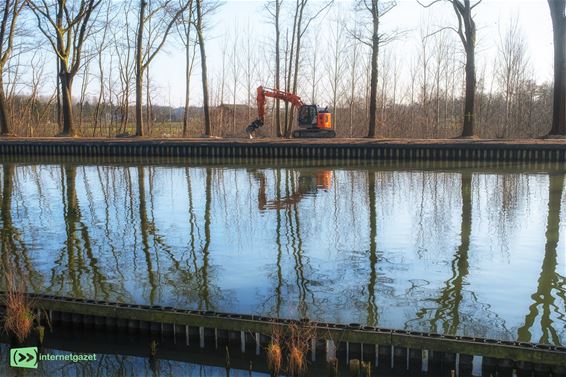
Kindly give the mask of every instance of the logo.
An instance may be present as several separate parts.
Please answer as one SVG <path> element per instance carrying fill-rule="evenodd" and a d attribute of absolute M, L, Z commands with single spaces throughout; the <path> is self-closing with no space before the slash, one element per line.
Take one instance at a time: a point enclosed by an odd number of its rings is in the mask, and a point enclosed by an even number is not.
<path fill-rule="evenodd" d="M 10 350 L 10 367 L 29 368 L 34 368 L 34 369 L 38 367 L 38 347 L 26 347 L 24 348 L 14 348 Z"/>

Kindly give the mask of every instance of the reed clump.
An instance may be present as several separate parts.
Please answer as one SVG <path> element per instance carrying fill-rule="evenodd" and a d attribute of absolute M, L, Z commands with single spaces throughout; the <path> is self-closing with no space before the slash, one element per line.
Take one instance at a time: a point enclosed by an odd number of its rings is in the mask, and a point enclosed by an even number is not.
<path fill-rule="evenodd" d="M 272 341 L 268 345 L 266 350 L 267 358 L 267 362 L 270 373 L 272 377 L 278 376 L 282 368 L 282 351 L 280 343 Z"/>
<path fill-rule="evenodd" d="M 158 349 L 158 342 L 154 339 L 153 338 L 150 342 L 149 347 L 149 353 L 150 359 L 155 359 L 157 355 Z"/>
<path fill-rule="evenodd" d="M 270 376 L 277 377 L 280 373 L 282 369 L 283 359 L 282 341 L 283 337 L 283 331 L 281 327 L 274 324 L 271 331 L 271 338 L 269 343 L 266 348 L 266 355 L 268 368 L 270 372 Z"/>
<path fill-rule="evenodd" d="M 363 377 L 371 377 L 371 370 L 372 372 L 371 362 L 363 362 L 362 360 L 361 365 L 361 373 Z"/>
<path fill-rule="evenodd" d="M 10 335 L 15 337 L 18 343 L 23 343 L 33 329 L 35 317 L 32 310 L 33 304 L 26 294 L 25 285 L 21 279 L 18 283 L 12 273 L 6 273 L 6 293 L 3 299 L 3 304 L 6 309 L 4 320 L 4 330 Z"/>
<path fill-rule="evenodd" d="M 329 376 L 332 377 L 338 377 L 339 375 L 339 368 L 338 359 L 333 357 L 334 358 L 330 358 L 327 362 L 329 370 Z"/>
<path fill-rule="evenodd" d="M 360 377 L 361 375 L 361 365 L 360 360 L 356 359 L 351 359 L 349 362 L 349 373 L 350 377 Z"/>
<path fill-rule="evenodd" d="M 306 362 L 304 352 L 297 346 L 292 346 L 289 351 L 289 363 L 288 367 L 291 376 L 299 376 L 303 374 L 306 370 Z"/>
<path fill-rule="evenodd" d="M 300 376 L 306 373 L 307 367 L 306 357 L 309 347 L 312 338 L 315 336 L 316 330 L 308 320 L 296 324 L 292 324 L 288 326 L 289 335 L 287 343 L 287 347 L 289 351 L 288 360 L 288 374 L 291 376 Z"/>

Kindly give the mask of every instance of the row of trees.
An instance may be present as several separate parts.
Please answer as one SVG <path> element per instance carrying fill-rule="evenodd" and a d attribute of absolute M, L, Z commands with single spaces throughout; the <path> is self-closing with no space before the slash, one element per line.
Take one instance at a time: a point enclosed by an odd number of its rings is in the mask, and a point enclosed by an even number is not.
<path fill-rule="evenodd" d="M 253 95 L 256 84 L 267 84 L 281 90 L 308 95 L 311 102 L 329 101 L 339 136 L 468 137 L 532 137 L 546 135 L 566 135 L 566 0 L 548 0 L 554 31 L 554 85 L 537 85 L 528 68 L 528 57 L 518 24 L 514 21 L 499 42 L 498 71 L 488 76 L 476 63 L 476 25 L 473 12 L 482 0 L 435 0 L 420 6 L 433 9 L 445 3 L 453 8 L 456 25 L 437 28 L 421 25 L 419 56 L 409 69 L 410 82 L 402 91 L 399 58 L 388 52 L 387 45 L 405 37 L 402 32 L 384 32 L 382 27 L 388 13 L 396 7 L 396 1 L 358 0 L 354 3 L 355 22 L 338 17 L 328 23 L 330 10 L 337 5 L 331 2 L 269 0 L 266 4 L 264 14 L 272 25 L 273 35 L 266 41 L 253 40 L 253 28 L 238 28 L 225 38 L 221 54 L 221 69 L 217 75 L 208 73 L 206 50 L 208 26 L 220 4 L 201 0 L 126 0 L 117 2 L 97 0 L 7 0 L 0 5 L 2 20 L 0 27 L 0 124 L 2 134 L 32 135 L 55 133 L 63 135 L 158 135 L 171 134 L 186 136 L 193 134 L 237 136 L 255 114 Z M 178 109 L 161 110 L 152 103 L 156 87 L 150 72 L 151 64 L 172 38 L 182 43 L 185 60 L 185 97 L 181 120 Z M 272 115 L 263 134 L 289 138 L 295 119 L 294 108 L 277 100 L 271 109 Z M 55 56 L 57 80 L 56 90 L 50 98 L 41 97 L 46 88 L 45 69 Z M 200 62 L 202 106 L 191 106 L 195 94 L 191 86 L 196 61 Z M 326 37 L 326 48 L 319 47 L 320 23 L 332 34 Z M 37 48 L 37 30 L 42 36 L 40 43 L 50 48 L 47 55 Z M 28 60 L 31 72 L 21 73 L 22 59 Z M 463 67 L 456 61 L 460 55 L 464 57 Z M 73 89 L 80 91 L 80 96 L 73 96 Z M 22 93 L 15 93 L 21 87 L 28 88 Z"/>

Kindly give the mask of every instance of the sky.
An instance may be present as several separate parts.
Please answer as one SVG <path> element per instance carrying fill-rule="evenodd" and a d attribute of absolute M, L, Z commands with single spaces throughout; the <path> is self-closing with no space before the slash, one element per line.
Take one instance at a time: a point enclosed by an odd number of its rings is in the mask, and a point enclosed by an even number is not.
<path fill-rule="evenodd" d="M 553 62 L 552 27 L 547 0 L 484 0 L 476 9 L 475 18 L 478 31 L 476 53 L 478 72 L 485 67 L 487 77 L 491 75 L 496 66 L 496 57 L 501 37 L 510 21 L 516 18 L 527 45 L 527 52 L 536 82 L 552 82 Z M 263 0 L 226 0 L 209 21 L 205 36 L 207 40 L 207 58 L 211 90 L 214 94 L 217 89 L 221 70 L 222 50 L 231 48 L 237 30 L 241 30 L 240 43 L 244 43 L 244 34 L 251 30 L 253 51 L 261 58 L 272 56 L 274 27 L 270 24 Z M 420 6 L 416 0 L 399 0 L 397 6 L 381 19 L 382 31 L 400 30 L 404 32 L 403 37 L 383 48 L 381 53 L 391 53 L 397 58 L 401 67 L 400 81 L 406 85 L 409 80 L 408 68 L 415 60 L 420 48 L 420 25 L 428 24 L 431 32 L 447 25 L 457 26 L 453 9 L 447 1 L 442 1 L 426 9 Z M 150 66 L 154 104 L 180 106 L 184 105 L 185 81 L 185 68 L 184 47 L 177 37 L 171 36 L 167 44 Z M 322 55 L 328 49 L 329 29 L 339 16 L 351 20 L 360 16 L 354 10 L 354 2 L 349 0 L 335 0 L 334 7 L 312 23 L 305 41 L 303 53 L 308 54 L 312 44 L 312 35 L 317 35 L 316 45 Z M 200 79 L 200 66 L 197 58 L 191 85 L 191 104 L 200 105 L 202 101 L 202 89 Z M 283 0 L 282 34 L 292 25 L 291 12 L 295 0 Z M 326 3 L 319 0 L 310 0 L 309 5 L 311 13 Z M 322 82 L 319 106 L 329 97 L 324 93 L 330 84 Z M 79 96 L 80 80 L 74 80 L 74 97 Z M 96 79 L 88 90 L 90 96 L 96 95 Z M 462 52 L 461 44 L 453 33 L 455 47 Z M 255 76 L 254 87 L 259 84 L 270 85 Z M 43 94 L 50 95 L 53 90 L 46 85 Z M 241 77 L 238 83 L 241 92 L 245 94 Z M 236 97 L 241 104 L 244 100 L 242 94 Z M 302 91 L 298 95 L 307 95 Z"/>
<path fill-rule="evenodd" d="M 477 55 L 478 66 L 486 65 L 487 72 L 494 68 L 494 59 L 497 53 L 500 39 L 511 19 L 516 17 L 527 44 L 527 54 L 534 71 L 534 76 L 539 83 L 551 81 L 553 69 L 552 25 L 547 0 L 484 0 L 476 9 L 476 21 L 478 32 Z M 256 47 L 261 50 L 266 38 L 270 38 L 274 28 L 268 21 L 263 1 L 239 0 L 227 0 L 222 6 L 212 20 L 207 36 L 212 39 L 208 45 L 208 61 L 213 82 L 221 69 L 221 53 L 226 38 L 230 39 L 238 28 L 244 30 L 251 24 L 255 38 L 262 41 Z M 382 30 L 400 29 L 406 32 L 403 38 L 385 47 L 393 52 L 400 60 L 404 70 L 401 78 L 406 79 L 409 62 L 417 53 L 420 41 L 419 32 L 419 25 L 428 20 L 432 31 L 448 24 L 456 26 L 456 19 L 451 6 L 446 2 L 440 2 L 427 9 L 422 8 L 415 0 L 401 0 L 395 9 L 382 18 Z M 156 102 L 178 106 L 183 103 L 184 89 L 184 62 L 182 46 L 169 44 L 165 52 L 159 56 L 152 68 L 152 75 L 158 86 Z M 355 17 L 353 1 L 336 1 L 335 10 L 328 12 L 320 19 L 321 23 L 328 23 L 335 19 L 337 13 L 351 17 Z M 198 68 L 191 86 L 194 100 L 200 103 L 201 95 Z M 324 3 L 320 1 L 314 0 L 309 3 L 314 8 Z M 295 1 L 284 0 L 284 6 L 290 7 Z M 321 24 L 312 24 L 311 28 L 321 28 Z M 325 35 L 324 26 L 321 34 Z M 287 7 L 286 14 L 290 13 Z"/>

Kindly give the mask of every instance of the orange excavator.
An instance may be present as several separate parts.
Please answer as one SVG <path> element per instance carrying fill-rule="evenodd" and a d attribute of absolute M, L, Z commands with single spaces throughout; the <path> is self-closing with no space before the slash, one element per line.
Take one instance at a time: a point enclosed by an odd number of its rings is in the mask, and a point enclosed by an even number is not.
<path fill-rule="evenodd" d="M 264 211 L 270 209 L 283 209 L 299 203 L 303 198 L 316 195 L 321 190 L 328 191 L 332 188 L 333 172 L 329 170 L 317 170 L 301 169 L 299 172 L 298 185 L 293 193 L 288 193 L 288 195 L 271 200 L 267 200 L 267 180 L 263 172 L 257 170 L 253 174 L 259 183 L 258 200 L 258 206 L 259 210 Z"/>
<path fill-rule="evenodd" d="M 316 105 L 308 105 L 303 102 L 300 97 L 295 94 L 273 89 L 265 88 L 261 85 L 257 89 L 257 96 L 258 118 L 245 128 L 250 138 L 254 138 L 256 130 L 264 125 L 265 107 L 266 97 L 269 97 L 282 100 L 289 103 L 298 109 L 298 125 L 300 129 L 293 131 L 292 136 L 295 138 L 332 138 L 336 136 L 332 123 L 331 113 L 325 108 L 320 108 Z"/>

